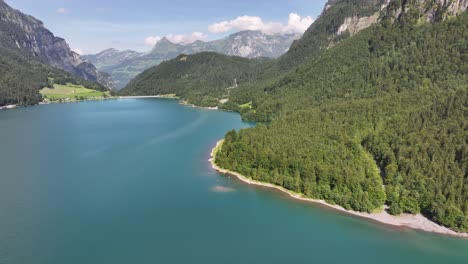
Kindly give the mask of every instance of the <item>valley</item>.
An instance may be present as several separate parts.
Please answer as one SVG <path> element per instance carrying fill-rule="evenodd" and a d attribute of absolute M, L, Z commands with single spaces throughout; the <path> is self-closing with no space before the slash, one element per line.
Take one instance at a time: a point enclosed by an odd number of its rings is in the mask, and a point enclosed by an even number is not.
<path fill-rule="evenodd" d="M 373 263 L 467 263 L 468 213 L 468 0 L 374 0 L 266 1 L 187 1 L 165 2 L 142 0 L 109 2 L 55 1 L 0 0 L 0 197 L 0 264 L 59 263 L 332 263 L 352 262 Z"/>

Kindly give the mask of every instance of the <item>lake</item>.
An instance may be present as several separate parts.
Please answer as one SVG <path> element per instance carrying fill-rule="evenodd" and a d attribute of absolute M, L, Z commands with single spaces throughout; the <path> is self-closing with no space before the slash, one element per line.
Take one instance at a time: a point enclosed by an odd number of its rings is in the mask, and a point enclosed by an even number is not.
<path fill-rule="evenodd" d="M 211 150 L 227 131 L 252 126 L 242 122 L 238 114 L 200 109 L 179 105 L 176 100 L 158 99 L 127 99 L 67 104 L 54 104 L 0 111 L 0 264 L 157 263 L 369 263 L 468 263 L 468 240 L 382 225 L 338 212 L 313 204 L 295 201 L 276 191 L 247 185 L 231 177 L 221 175 L 212 169 L 208 161 Z"/>

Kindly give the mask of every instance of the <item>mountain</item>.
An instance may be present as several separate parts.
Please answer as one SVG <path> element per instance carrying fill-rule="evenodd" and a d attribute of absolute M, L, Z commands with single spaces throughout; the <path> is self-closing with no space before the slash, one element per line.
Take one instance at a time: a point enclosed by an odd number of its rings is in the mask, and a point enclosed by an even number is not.
<path fill-rule="evenodd" d="M 301 35 L 296 34 L 279 34 L 271 35 L 265 34 L 259 31 L 243 31 L 231 35 L 222 39 L 208 42 L 198 41 L 190 44 L 184 45 L 173 43 L 166 38 L 162 38 L 153 48 L 151 52 L 145 53 L 139 53 L 132 51 L 119 51 L 112 49 L 107 50 L 95 55 L 90 55 L 84 56 L 87 60 L 95 64 L 99 70 L 110 73 L 116 84 L 116 88 L 122 88 L 132 79 L 137 75 L 150 67 L 158 65 L 163 61 L 172 59 L 181 54 L 186 54 L 188 55 L 203 52 L 215 52 L 227 55 L 249 58 L 257 58 L 261 57 L 274 58 L 279 57 L 287 51 L 291 43 Z"/>
<path fill-rule="evenodd" d="M 4 1 L 0 1 L 0 31 L 3 36 L 3 40 L 10 43 L 1 43 L 4 45 L 15 46 L 23 52 L 27 52 L 41 61 L 52 66 L 66 71 L 77 77 L 92 81 L 96 81 L 110 88 L 112 87 L 112 78 L 107 74 L 99 72 L 94 65 L 86 61 L 77 54 L 72 51 L 64 39 L 55 36 L 49 30 L 45 28 L 43 23 L 39 20 L 31 16 L 24 14 L 19 11 L 14 9 L 7 5 Z"/>
<path fill-rule="evenodd" d="M 170 57 L 179 55 L 180 52 L 185 49 L 190 49 L 190 45 L 184 46 L 186 45 L 177 44 L 170 41 L 165 37 L 164 37 L 156 43 L 151 52 L 152 55 L 158 55 Z"/>
<path fill-rule="evenodd" d="M 134 51 L 129 50 L 123 51 L 119 51 L 115 49 L 108 49 L 94 55 L 82 55 L 82 59 L 83 58 L 88 61 L 94 65 L 99 69 L 108 67 L 119 64 L 123 62 L 137 57 L 141 55 L 141 53 Z"/>
<path fill-rule="evenodd" d="M 231 35 L 223 39 L 205 43 L 200 41 L 190 45 L 190 49 L 195 52 L 206 51 L 211 51 L 232 56 L 238 56 L 248 58 L 257 58 L 261 57 L 276 58 L 287 52 L 292 42 L 296 39 L 300 38 L 301 35 L 295 34 L 279 34 L 271 35 L 263 33 L 259 31 L 243 31 Z"/>
<path fill-rule="evenodd" d="M 180 94 L 185 101 L 196 102 L 203 97 L 205 102 L 217 102 L 219 107 L 240 112 L 244 120 L 263 121 L 256 127 L 226 134 L 224 143 L 216 157 L 216 162 L 220 167 L 237 172 L 253 179 L 278 185 L 307 197 L 322 199 L 350 210 L 366 212 L 375 212 L 384 209 L 391 214 L 398 215 L 402 213 L 422 214 L 433 221 L 460 232 L 468 232 L 468 150 L 466 141 L 468 128 L 466 115 L 468 102 L 468 0 L 392 0 L 388 1 L 366 0 L 334 0 L 328 2 L 322 14 L 299 40 L 292 44 L 290 51 L 278 59 L 260 62 L 255 66 L 256 70 L 250 78 L 238 83 L 237 87 L 223 83 L 225 89 L 212 94 L 219 84 L 208 82 L 195 86 L 189 85 L 205 79 L 198 71 L 195 64 L 178 75 L 180 59 L 166 62 L 173 66 L 164 70 L 158 65 L 133 80 L 143 87 L 150 87 L 151 83 L 164 79 L 166 83 L 179 82 L 176 88 L 167 87 L 163 92 Z M 237 68 L 227 64 L 216 78 L 237 77 L 241 72 L 233 74 Z M 130 85 L 122 91 L 136 95 L 157 92 Z M 196 61 L 204 61 L 208 55 L 200 54 Z M 192 60 L 192 56 L 185 56 L 184 60 Z"/>

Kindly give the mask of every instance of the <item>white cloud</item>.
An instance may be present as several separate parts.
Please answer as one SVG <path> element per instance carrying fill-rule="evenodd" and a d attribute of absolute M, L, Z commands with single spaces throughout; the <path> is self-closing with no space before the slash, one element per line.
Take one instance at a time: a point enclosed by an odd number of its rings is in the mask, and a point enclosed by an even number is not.
<path fill-rule="evenodd" d="M 203 33 L 201 32 L 194 32 L 190 34 L 170 34 L 165 37 L 170 41 L 174 43 L 185 44 L 189 44 L 194 42 L 198 40 L 201 40 L 206 39 L 207 36 Z"/>
<path fill-rule="evenodd" d="M 163 38 L 159 36 L 150 36 L 145 39 L 145 45 L 153 46 Z"/>
<path fill-rule="evenodd" d="M 286 25 L 276 22 L 264 22 L 261 17 L 255 16 L 241 16 L 229 21 L 224 21 L 213 24 L 208 27 L 208 30 L 213 33 L 220 33 L 227 32 L 233 30 L 243 31 L 244 30 L 256 30 L 261 31 L 267 34 L 286 33 L 302 33 L 314 22 L 313 18 L 309 16 L 303 17 L 295 13 L 290 13 L 289 16 L 288 24 Z"/>
<path fill-rule="evenodd" d="M 61 7 L 57 9 L 56 12 L 62 14 L 68 13 L 69 11 L 69 10 L 63 7 Z"/>
<path fill-rule="evenodd" d="M 170 41 L 174 43 L 181 44 L 189 44 L 194 42 L 198 40 L 203 40 L 207 38 L 207 37 L 204 33 L 200 32 L 194 32 L 190 34 L 170 34 L 165 37 Z M 163 38 L 160 36 L 150 36 L 145 39 L 145 44 L 151 46 L 153 46 Z"/>
<path fill-rule="evenodd" d="M 77 48 L 71 50 L 80 55 L 82 55 L 86 54 L 86 52 L 84 50 Z"/>
<path fill-rule="evenodd" d="M 288 32 L 303 33 L 309 28 L 314 21 L 314 19 L 310 16 L 302 17 L 299 15 L 295 13 L 290 13 L 289 15 L 288 26 L 286 27 L 286 31 Z"/>

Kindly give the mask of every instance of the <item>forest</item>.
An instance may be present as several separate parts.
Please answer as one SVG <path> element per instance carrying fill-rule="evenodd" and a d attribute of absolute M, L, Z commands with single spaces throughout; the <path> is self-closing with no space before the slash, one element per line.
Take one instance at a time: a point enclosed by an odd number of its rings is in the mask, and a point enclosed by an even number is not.
<path fill-rule="evenodd" d="M 238 84 L 251 81 L 259 75 L 262 63 L 268 59 L 261 59 L 251 60 L 239 57 L 232 57 L 212 52 L 204 52 L 189 56 L 182 54 L 175 59 L 161 63 L 159 66 L 147 70 L 131 81 L 128 86 L 119 93 L 122 95 L 139 95 L 143 94 L 148 95 L 176 94 L 184 99 L 188 99 L 190 103 L 202 106 L 217 106 L 220 99 L 228 97 L 230 88 L 234 87 Z"/>

